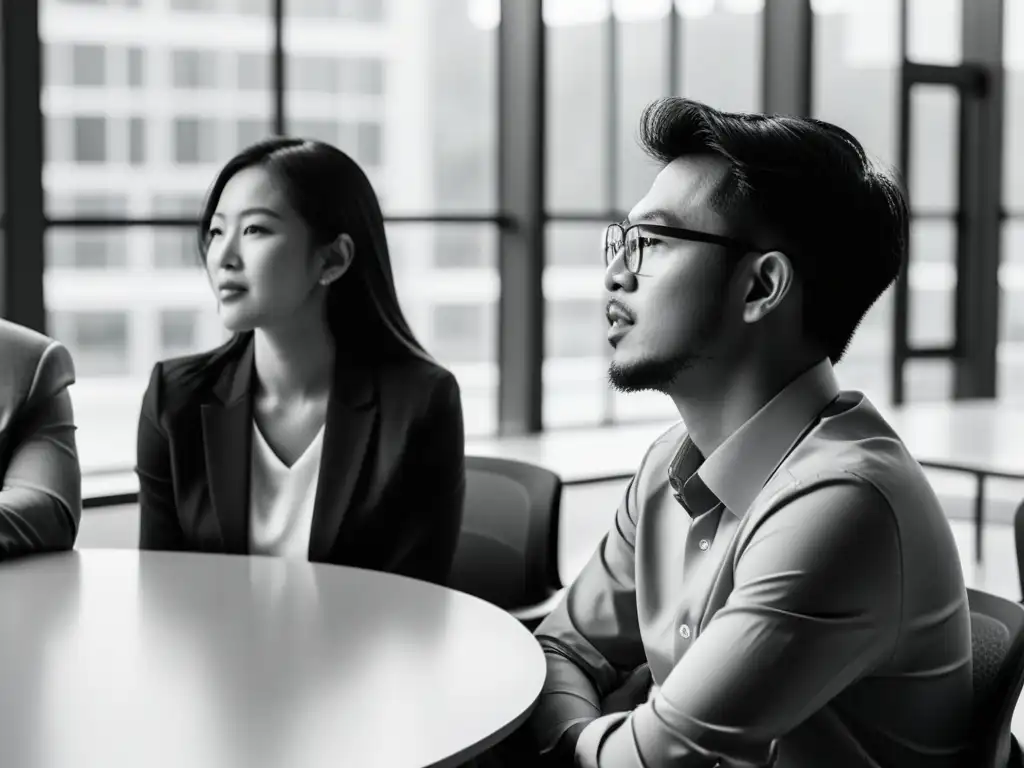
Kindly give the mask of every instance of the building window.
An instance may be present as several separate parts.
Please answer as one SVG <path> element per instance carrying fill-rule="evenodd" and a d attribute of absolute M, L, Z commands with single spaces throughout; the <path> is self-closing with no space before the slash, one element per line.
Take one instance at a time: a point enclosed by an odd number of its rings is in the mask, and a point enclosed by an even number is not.
<path fill-rule="evenodd" d="M 338 0 L 339 8 L 339 16 L 365 22 L 381 22 L 384 18 L 384 12 L 385 0 Z"/>
<path fill-rule="evenodd" d="M 290 88 L 296 91 L 330 94 L 339 93 L 339 60 L 331 57 L 291 56 L 286 69 Z"/>
<path fill-rule="evenodd" d="M 77 230 L 72 231 L 55 230 L 48 233 L 47 266 L 59 269 L 78 269 L 85 270 L 119 269 L 127 267 L 127 244 L 124 232 Z M 77 210 L 79 216 L 98 215 L 87 208 Z"/>
<path fill-rule="evenodd" d="M 165 270 L 196 269 L 201 263 L 198 248 L 196 229 L 192 228 L 183 229 L 157 229 L 154 234 L 154 266 L 158 269 Z"/>
<path fill-rule="evenodd" d="M 604 311 L 604 300 L 550 299 L 547 303 L 548 321 L 546 325 L 546 353 L 549 358 L 600 358 L 606 352 L 606 325 L 603 321 Z"/>
<path fill-rule="evenodd" d="M 431 352 L 447 364 L 491 362 L 489 354 L 493 348 L 489 338 L 489 321 L 491 317 L 487 307 L 481 304 L 436 304 L 432 312 L 433 327 Z"/>
<path fill-rule="evenodd" d="M 210 89 L 217 88 L 218 59 L 216 51 L 181 50 L 175 50 L 171 52 L 172 58 L 172 84 L 174 88 L 189 89 Z"/>
<path fill-rule="evenodd" d="M 357 152 L 357 159 L 360 164 L 371 167 L 376 167 L 382 165 L 382 131 L 379 123 L 358 123 L 357 128 L 356 142 Z"/>
<path fill-rule="evenodd" d="M 158 193 L 153 196 L 153 212 L 162 216 L 185 217 L 195 217 L 198 221 L 203 203 L 203 196 L 196 194 L 178 194 Z"/>
<path fill-rule="evenodd" d="M 107 118 L 95 116 L 93 117 L 75 117 L 72 122 L 73 142 L 73 158 L 76 163 L 102 163 L 107 161 Z"/>
<path fill-rule="evenodd" d="M 76 44 L 71 47 L 72 85 L 82 87 L 93 87 L 106 85 L 106 51 L 103 45 Z"/>
<path fill-rule="evenodd" d="M 289 0 L 287 8 L 289 15 L 305 18 L 327 18 L 346 19 L 365 22 L 380 22 L 383 18 L 383 10 L 384 0 Z"/>
<path fill-rule="evenodd" d="M 53 215 L 72 218 L 85 217 L 114 218 L 123 218 L 127 216 L 128 202 L 127 195 L 102 191 L 55 195 L 47 190 L 46 203 L 46 210 Z"/>
<path fill-rule="evenodd" d="M 434 254 L 435 264 L 438 268 L 485 268 L 490 266 L 490 256 L 486 243 L 490 233 L 483 229 L 458 226 L 438 226 L 434 234 L 435 242 Z"/>
<path fill-rule="evenodd" d="M 247 119 L 238 120 L 236 136 L 238 150 L 243 149 L 257 143 L 270 136 L 272 130 L 268 120 L 264 119 Z"/>
<path fill-rule="evenodd" d="M 384 93 L 384 63 L 380 59 L 370 58 L 347 58 L 339 61 L 340 75 L 340 92 L 361 95 L 380 95 Z"/>
<path fill-rule="evenodd" d="M 48 313 L 48 325 L 52 330 L 52 335 L 66 346 L 75 362 L 76 372 L 79 377 L 121 376 L 130 373 L 128 349 L 129 345 L 129 317 L 125 311 L 59 311 Z"/>
<path fill-rule="evenodd" d="M 144 84 L 144 71 L 145 53 L 142 49 L 136 48 L 128 48 L 126 53 L 127 55 L 127 83 L 130 88 L 141 88 Z"/>
<path fill-rule="evenodd" d="M 260 16 L 265 17 L 271 13 L 271 4 L 272 0 L 238 0 L 238 9 L 243 15 Z"/>
<path fill-rule="evenodd" d="M 199 317 L 198 310 L 162 310 L 159 315 L 160 343 L 163 357 L 173 357 L 188 354 L 194 352 L 197 344 L 197 329 Z"/>
<path fill-rule="evenodd" d="M 236 57 L 238 72 L 238 89 L 243 90 L 266 90 L 270 88 L 270 56 L 265 53 L 240 52 Z"/>
<path fill-rule="evenodd" d="M 332 18 L 337 15 L 336 0 L 290 0 L 288 7 L 289 14 L 296 17 L 315 18 Z"/>
<path fill-rule="evenodd" d="M 131 117 L 128 122 L 129 136 L 129 155 L 128 160 L 131 165 L 143 165 L 145 162 L 145 134 L 146 124 L 144 118 L 138 117 Z"/>
<path fill-rule="evenodd" d="M 296 137 L 318 140 L 343 149 L 340 137 L 340 123 L 329 120 L 295 120 L 289 132 Z"/>
<path fill-rule="evenodd" d="M 176 118 L 173 122 L 173 155 L 175 163 L 186 164 L 213 163 L 217 161 L 216 133 L 216 123 L 211 120 L 196 118 Z"/>

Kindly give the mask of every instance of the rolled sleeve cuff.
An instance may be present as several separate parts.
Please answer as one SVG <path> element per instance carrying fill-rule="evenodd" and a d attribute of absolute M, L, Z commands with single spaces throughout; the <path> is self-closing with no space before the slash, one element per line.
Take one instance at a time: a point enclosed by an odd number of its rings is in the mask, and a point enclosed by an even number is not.
<path fill-rule="evenodd" d="M 623 726 L 630 714 L 625 712 L 619 712 L 600 717 L 592 721 L 581 733 L 575 750 L 575 762 L 578 768 L 645 768 L 643 763 L 632 739 L 629 728 Z"/>

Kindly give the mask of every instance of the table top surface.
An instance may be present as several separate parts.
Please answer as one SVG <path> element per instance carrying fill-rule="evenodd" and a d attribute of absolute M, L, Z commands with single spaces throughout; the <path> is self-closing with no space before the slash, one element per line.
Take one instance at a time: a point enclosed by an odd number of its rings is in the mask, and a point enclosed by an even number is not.
<path fill-rule="evenodd" d="M 86 768 L 115 766 L 248 768 L 395 767 L 455 766 L 495 744 L 518 727 L 536 704 L 545 676 L 544 657 L 532 635 L 508 613 L 466 594 L 390 574 L 274 558 L 112 550 L 90 550 L 28 558 L 0 565 L 0 736 L 4 768 Z"/>
<path fill-rule="evenodd" d="M 1011 475 L 1024 479 L 1024 404 L 1012 405 L 989 400 L 925 403 L 893 407 L 878 407 L 880 411 L 918 460 L 952 464 L 965 468 Z"/>
<path fill-rule="evenodd" d="M 876 406 L 918 460 L 955 464 L 965 468 L 1001 472 L 1024 478 L 1024 405 L 1007 405 L 996 400 L 911 404 L 900 406 Z M 467 441 L 467 454 L 515 459 L 549 467 L 569 483 L 633 474 L 650 444 L 671 425 L 670 421 L 568 430 L 553 430 L 536 435 Z"/>

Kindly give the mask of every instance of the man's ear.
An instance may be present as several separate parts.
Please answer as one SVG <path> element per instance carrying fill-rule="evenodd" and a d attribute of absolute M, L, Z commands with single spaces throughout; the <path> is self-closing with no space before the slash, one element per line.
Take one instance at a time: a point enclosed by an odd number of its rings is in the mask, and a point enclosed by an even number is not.
<path fill-rule="evenodd" d="M 792 263 L 786 255 L 780 251 L 771 251 L 759 256 L 752 264 L 747 276 L 743 317 L 745 322 L 755 323 L 776 309 L 783 301 L 791 290 L 795 277 Z"/>
<path fill-rule="evenodd" d="M 329 285 L 344 275 L 350 267 L 353 261 L 355 253 L 354 243 L 350 235 L 342 233 L 335 240 L 323 248 L 321 257 L 323 267 L 319 282 L 323 286 Z"/>

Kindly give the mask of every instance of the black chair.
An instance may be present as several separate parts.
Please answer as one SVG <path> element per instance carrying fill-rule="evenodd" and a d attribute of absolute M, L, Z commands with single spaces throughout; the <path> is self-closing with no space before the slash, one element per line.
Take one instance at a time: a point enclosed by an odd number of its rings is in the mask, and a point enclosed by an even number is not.
<path fill-rule="evenodd" d="M 976 749 L 975 764 L 978 768 L 1020 768 L 1024 766 L 1019 745 L 1011 733 L 1011 720 L 1024 683 L 1024 605 L 978 590 L 968 589 L 971 624 L 975 708 L 974 741 Z"/>
<path fill-rule="evenodd" d="M 1014 528 L 1018 571 L 1021 588 L 1022 600 L 1024 600 L 1024 501 L 1022 501 L 1015 511 L 1014 522 Z"/>
<path fill-rule="evenodd" d="M 463 523 L 448 584 L 452 588 L 481 598 L 510 612 L 532 631 L 552 609 L 561 595 L 562 586 L 558 570 L 558 531 L 562 481 L 553 471 L 527 463 L 504 459 L 466 456 L 466 492 Z"/>

